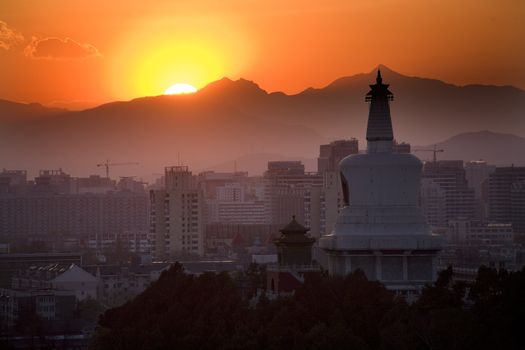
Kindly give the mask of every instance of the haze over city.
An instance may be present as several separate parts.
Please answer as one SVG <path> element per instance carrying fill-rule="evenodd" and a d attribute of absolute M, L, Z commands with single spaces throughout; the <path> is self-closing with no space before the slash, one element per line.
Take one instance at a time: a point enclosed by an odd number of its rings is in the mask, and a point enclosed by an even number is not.
<path fill-rule="evenodd" d="M 521 329 L 525 321 L 525 28 L 525 2 L 518 0 L 487 1 L 483 0 L 275 1 L 208 0 L 188 1 L 80 1 L 44 0 L 36 2 L 6 1 L 0 2 L 0 341 L 1 349 L 357 349 L 523 349 L 525 342 Z"/>

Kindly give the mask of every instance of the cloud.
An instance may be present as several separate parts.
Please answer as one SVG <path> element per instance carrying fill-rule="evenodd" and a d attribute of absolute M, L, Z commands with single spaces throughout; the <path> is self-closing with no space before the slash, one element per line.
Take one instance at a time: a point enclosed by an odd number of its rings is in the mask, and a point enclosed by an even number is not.
<path fill-rule="evenodd" d="M 0 48 L 7 50 L 9 50 L 12 46 L 23 42 L 25 37 L 15 29 L 8 26 L 6 22 L 0 21 Z"/>
<path fill-rule="evenodd" d="M 82 44 L 70 38 L 60 39 L 62 38 L 51 37 L 40 39 L 33 37 L 31 43 L 25 48 L 24 52 L 26 56 L 36 59 L 47 59 L 70 60 L 79 60 L 91 57 L 100 57 L 101 55 L 97 48 L 90 44 Z"/>

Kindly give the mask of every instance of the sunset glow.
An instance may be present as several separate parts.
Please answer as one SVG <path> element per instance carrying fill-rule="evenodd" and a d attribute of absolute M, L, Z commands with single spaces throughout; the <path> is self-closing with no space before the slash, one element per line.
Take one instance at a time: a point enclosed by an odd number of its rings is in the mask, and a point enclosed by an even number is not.
<path fill-rule="evenodd" d="M 169 87 L 164 93 L 166 95 L 183 94 L 187 94 L 194 93 L 198 90 L 195 87 L 189 84 L 183 83 L 178 83 Z"/>
<path fill-rule="evenodd" d="M 28 7 L 21 2 L 0 1 L 0 67 L 11 67 L 1 72 L 0 97 L 9 100 L 67 107 L 92 106 L 105 102 L 164 94 L 166 88 L 178 82 L 188 82 L 198 89 L 224 77 L 254 81 L 267 92 L 282 91 L 288 94 L 298 93 L 309 87 L 322 87 L 341 77 L 370 71 L 380 63 L 407 75 L 433 78 L 460 85 L 475 83 L 525 87 L 522 63 L 525 59 L 525 45 L 520 45 L 525 32 L 522 21 L 525 11 L 522 1 L 486 2 L 466 0 L 459 4 L 453 0 L 422 2 L 414 0 L 378 2 L 331 0 L 325 2 L 309 1 L 230 1 L 226 4 L 209 0 L 195 2 L 163 1 L 151 4 L 137 1 L 114 0 L 101 7 L 82 2 L 40 1 Z M 96 26 L 85 26 L 84 18 L 96 18 Z M 373 30 L 370 25 L 371 17 L 374 21 Z"/>
<path fill-rule="evenodd" d="M 118 45 L 114 49 L 115 53 L 111 59 L 107 76 L 113 95 L 126 99 L 130 96 L 152 96 L 165 93 L 166 88 L 178 82 L 190 83 L 195 89 L 199 89 L 210 83 L 223 77 L 241 74 L 239 70 L 248 64 L 250 59 L 249 50 L 250 46 L 239 31 L 231 28 L 225 23 L 219 29 L 202 26 L 189 33 L 182 23 L 173 24 L 169 22 L 162 25 L 160 29 L 155 25 L 151 24 L 139 32 L 128 33 L 121 38 Z M 237 58 L 234 53 L 241 51 L 246 53 Z M 142 43 L 141 50 L 137 50 L 137 42 Z"/>

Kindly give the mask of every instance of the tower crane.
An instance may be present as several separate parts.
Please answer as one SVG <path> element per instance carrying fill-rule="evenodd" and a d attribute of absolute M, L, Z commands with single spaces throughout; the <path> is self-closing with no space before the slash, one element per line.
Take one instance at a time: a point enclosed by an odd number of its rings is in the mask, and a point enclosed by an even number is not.
<path fill-rule="evenodd" d="M 437 147 L 438 146 L 434 145 L 433 149 L 414 149 L 414 152 L 433 152 L 433 162 L 436 163 L 437 161 L 437 153 L 441 153 L 444 152 L 444 149 L 437 149 Z"/>
<path fill-rule="evenodd" d="M 100 163 L 95 166 L 100 167 L 105 167 L 106 177 L 107 178 L 109 179 L 109 170 L 110 166 L 114 166 L 131 165 L 136 165 L 140 164 L 137 162 L 133 162 L 117 163 L 110 163 L 107 159 L 104 163 Z"/>

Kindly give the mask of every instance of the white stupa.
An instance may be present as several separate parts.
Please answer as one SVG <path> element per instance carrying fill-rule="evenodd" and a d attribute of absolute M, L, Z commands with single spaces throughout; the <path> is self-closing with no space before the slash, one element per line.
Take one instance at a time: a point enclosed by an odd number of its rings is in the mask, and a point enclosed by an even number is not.
<path fill-rule="evenodd" d="M 375 83 L 365 98 L 370 104 L 367 132 L 367 153 L 347 156 L 340 163 L 341 177 L 346 206 L 341 210 L 333 231 L 320 239 L 320 247 L 327 253 L 330 273 L 343 275 L 358 269 L 363 270 L 369 279 L 381 281 L 388 288 L 405 295 L 417 295 L 425 284 L 434 281 L 436 277 L 437 255 L 442 246 L 441 236 L 433 235 L 418 205 L 418 197 L 422 164 L 419 159 L 409 153 L 393 153 L 393 135 L 389 104 L 393 99 L 393 95 L 388 89 L 389 85 L 383 84 L 379 69 Z"/>

